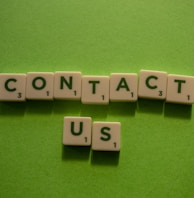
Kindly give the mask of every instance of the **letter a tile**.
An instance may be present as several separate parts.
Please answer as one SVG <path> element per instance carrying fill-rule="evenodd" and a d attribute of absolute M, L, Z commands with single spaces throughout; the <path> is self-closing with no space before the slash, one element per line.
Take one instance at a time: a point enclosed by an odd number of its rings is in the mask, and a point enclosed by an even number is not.
<path fill-rule="evenodd" d="M 126 102 L 127 101 L 132 102 L 137 101 L 137 95 L 138 81 L 137 74 L 129 73 L 112 73 L 110 76 L 110 100 L 113 101 L 122 101 Z"/>

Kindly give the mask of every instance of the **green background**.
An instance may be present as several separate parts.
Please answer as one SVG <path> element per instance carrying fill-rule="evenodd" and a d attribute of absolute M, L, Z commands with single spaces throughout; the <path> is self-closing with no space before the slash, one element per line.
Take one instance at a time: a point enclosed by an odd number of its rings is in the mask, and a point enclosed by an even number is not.
<path fill-rule="evenodd" d="M 188 106 L 173 104 L 166 104 L 161 101 L 139 99 L 137 103 L 111 103 L 106 106 L 84 105 L 80 102 L 66 101 L 28 101 L 24 103 L 0 103 L 0 198 L 25 197 L 64 197 L 71 198 L 100 197 L 165 198 L 194 198 L 194 122 L 192 106 Z M 188 0 L 133 0 L 12 0 L 0 0 L 0 72 L 8 72 L 25 73 L 31 71 L 80 71 L 85 75 L 108 75 L 112 72 L 128 72 L 139 73 L 139 69 L 160 70 L 173 74 L 194 75 L 194 0 Z M 68 116 L 91 116 L 94 121 L 120 121 L 122 125 L 122 148 L 120 153 L 92 152 L 90 148 L 70 147 L 62 147 L 62 139 L 63 117 Z"/>

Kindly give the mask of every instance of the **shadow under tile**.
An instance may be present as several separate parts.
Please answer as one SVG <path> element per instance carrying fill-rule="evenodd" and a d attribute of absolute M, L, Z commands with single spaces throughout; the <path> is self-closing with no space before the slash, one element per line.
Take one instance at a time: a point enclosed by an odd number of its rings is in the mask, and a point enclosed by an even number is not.
<path fill-rule="evenodd" d="M 138 101 L 138 106 L 137 110 L 140 112 L 147 113 L 162 114 L 164 109 L 164 100 L 160 100 L 146 99 L 139 98 Z"/>
<path fill-rule="evenodd" d="M 24 116 L 26 109 L 26 102 L 0 102 L 0 115 L 5 116 Z"/>
<path fill-rule="evenodd" d="M 79 160 L 77 161 L 82 160 L 87 161 L 89 160 L 90 152 L 90 148 L 92 147 L 88 146 L 68 146 L 62 145 L 62 159 L 63 161 L 70 160 Z"/>
<path fill-rule="evenodd" d="M 26 113 L 29 114 L 50 114 L 52 113 L 53 105 L 53 101 L 49 101 L 37 100 L 28 100 L 26 103 Z"/>
<path fill-rule="evenodd" d="M 111 102 L 109 105 L 109 114 L 111 114 L 117 116 L 134 116 L 136 111 L 137 106 L 137 102 Z"/>
<path fill-rule="evenodd" d="M 106 119 L 108 111 L 108 105 L 103 105 L 83 104 L 81 108 L 81 115 L 79 116 L 89 116 L 93 118 L 94 119 Z"/>
<path fill-rule="evenodd" d="M 174 118 L 187 119 L 191 119 L 192 113 L 192 105 L 177 104 L 173 103 L 165 103 L 164 114 L 164 116 L 173 118 L 174 116 Z"/>
<path fill-rule="evenodd" d="M 54 103 L 53 108 L 53 112 L 56 114 L 80 114 L 81 108 L 82 105 L 80 101 L 76 101 L 60 100 L 54 100 L 53 103 Z"/>
<path fill-rule="evenodd" d="M 91 160 L 91 165 L 101 165 L 105 166 L 103 165 L 112 166 L 117 166 L 119 164 L 119 160 L 120 152 L 115 151 L 111 152 L 113 151 L 92 151 Z"/>

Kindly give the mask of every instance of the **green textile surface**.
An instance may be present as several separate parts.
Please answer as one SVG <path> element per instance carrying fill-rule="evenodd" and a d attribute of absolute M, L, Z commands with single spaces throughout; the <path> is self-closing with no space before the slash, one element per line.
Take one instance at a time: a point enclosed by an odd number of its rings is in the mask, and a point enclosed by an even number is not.
<path fill-rule="evenodd" d="M 0 198 L 62 197 L 69 198 L 102 197 L 123 198 L 127 197 L 138 198 L 194 198 L 194 122 L 192 106 L 164 103 L 163 101 L 139 99 L 137 103 L 111 103 L 107 105 L 84 105 L 77 101 L 29 101 L 22 103 L 0 102 Z M 188 0 L 183 1 L 179 0 L 141 0 L 137 1 L 127 0 L 46 0 L 0 0 L 0 73 L 7 72 L 25 73 L 32 71 L 80 71 L 85 75 L 109 75 L 113 72 L 139 73 L 140 69 L 165 71 L 172 74 L 194 75 L 194 1 Z M 112 152 L 92 152 L 90 148 L 70 147 L 63 147 L 62 142 L 63 116 L 87 116 L 92 117 L 93 121 L 120 121 L 122 126 L 121 142 L 122 146 L 120 154 Z"/>

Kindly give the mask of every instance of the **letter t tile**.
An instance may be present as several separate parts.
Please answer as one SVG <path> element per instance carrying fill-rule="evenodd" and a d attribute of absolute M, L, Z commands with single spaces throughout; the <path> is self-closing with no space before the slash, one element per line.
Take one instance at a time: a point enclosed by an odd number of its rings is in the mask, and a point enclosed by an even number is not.
<path fill-rule="evenodd" d="M 82 103 L 87 104 L 108 104 L 109 102 L 109 77 L 107 76 L 83 76 L 82 79 L 82 97 L 81 99 Z"/>

